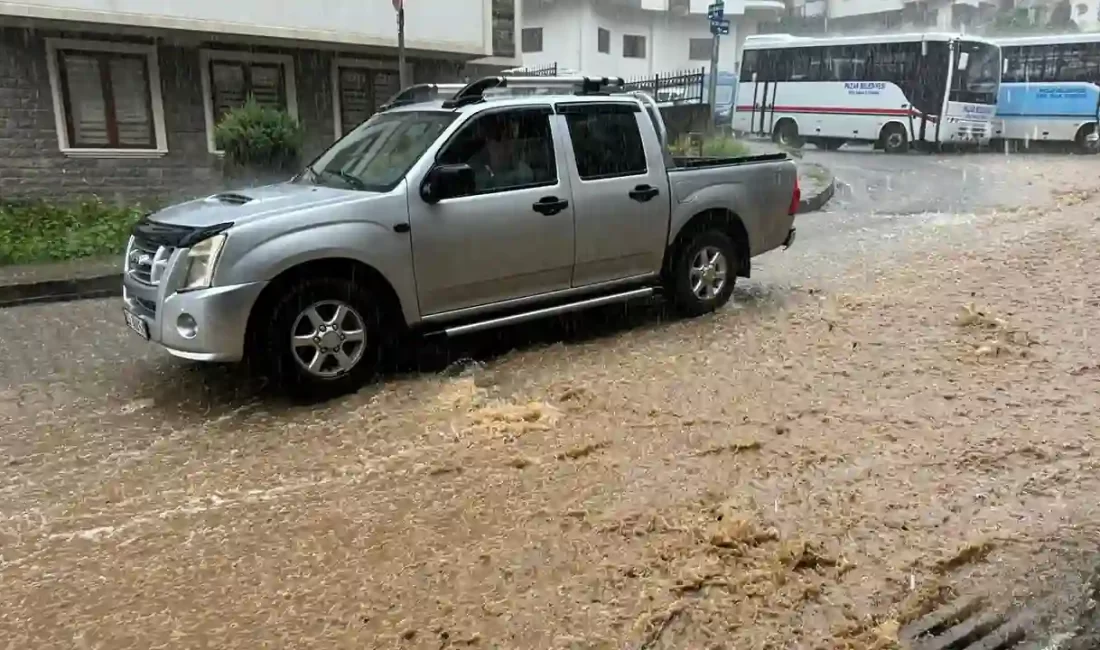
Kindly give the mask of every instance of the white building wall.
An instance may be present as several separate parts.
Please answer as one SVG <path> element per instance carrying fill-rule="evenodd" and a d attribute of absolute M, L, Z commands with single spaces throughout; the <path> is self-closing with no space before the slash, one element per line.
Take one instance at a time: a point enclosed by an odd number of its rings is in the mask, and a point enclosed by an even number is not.
<path fill-rule="evenodd" d="M 264 0 L 0 0 L 0 15 L 196 31 L 389 47 L 395 47 L 397 40 L 395 14 L 391 0 L 285 0 L 277 2 Z M 406 2 L 406 41 L 409 48 L 483 56 L 492 54 L 491 0 L 434 0 Z"/>
<path fill-rule="evenodd" d="M 903 0 L 829 0 L 828 13 L 829 18 L 839 18 L 891 11 L 897 11 L 903 8 Z"/>
<path fill-rule="evenodd" d="M 557 63 L 559 67 L 591 75 L 633 77 L 646 76 L 699 68 L 709 68 L 709 60 L 691 60 L 690 55 L 690 39 L 710 39 L 709 26 L 705 14 L 683 16 L 666 11 L 651 11 L 594 3 L 589 0 L 558 0 L 552 3 L 525 6 L 523 28 L 543 28 L 543 48 L 541 52 L 522 53 L 522 66 L 533 67 Z M 746 34 L 756 32 L 756 23 L 752 19 L 731 17 L 731 34 L 721 39 L 719 69 L 726 71 L 736 71 L 740 50 Z M 646 40 L 646 58 L 623 58 L 623 35 L 643 36 Z M 598 32 L 600 28 L 610 31 L 610 53 L 598 52 Z"/>

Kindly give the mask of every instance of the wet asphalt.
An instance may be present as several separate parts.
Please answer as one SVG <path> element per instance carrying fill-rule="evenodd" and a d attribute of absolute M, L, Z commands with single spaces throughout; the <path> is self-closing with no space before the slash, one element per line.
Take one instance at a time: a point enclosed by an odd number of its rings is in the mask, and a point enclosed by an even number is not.
<path fill-rule="evenodd" d="M 1039 204 L 1050 198 L 1050 183 L 1061 168 L 1078 164 L 1072 154 L 912 154 L 892 157 L 863 147 L 846 147 L 833 153 L 807 148 L 803 158 L 832 170 L 839 185 L 835 198 L 820 212 L 798 217 L 798 238 L 792 250 L 771 252 L 755 261 L 754 276 L 736 296 L 742 309 L 784 298 L 785 293 L 823 285 L 854 264 L 864 264 L 869 274 L 888 272 L 890 254 L 899 247 L 912 248 L 943 237 L 981 236 L 965 226 L 979 214 Z M 78 405 L 84 400 L 117 400 L 120 404 L 145 396 L 174 403 L 192 415 L 227 410 L 255 398 L 261 392 L 239 368 L 208 366 L 179 361 L 136 338 L 124 327 L 118 299 L 0 309 L 0 404 L 0 423 L 11 414 L 26 418 L 37 410 Z M 445 372 L 457 360 L 472 356 L 487 359 L 534 339 L 586 337 L 607 331 L 628 336 L 634 319 L 644 322 L 660 317 L 643 310 L 627 319 L 612 315 L 610 325 L 599 315 L 582 323 L 594 324 L 595 334 L 554 326 L 524 336 L 498 335 L 433 346 L 397 371 Z"/>
<path fill-rule="evenodd" d="M 839 184 L 836 195 L 823 211 L 800 216 L 797 221 L 798 237 L 792 250 L 772 252 L 754 261 L 754 279 L 745 285 L 749 300 L 755 293 L 781 293 L 791 286 L 812 284 L 852 262 L 854 252 L 870 266 L 887 257 L 896 245 L 916 246 L 915 238 L 939 238 L 941 231 L 935 225 L 964 223 L 976 213 L 1039 202 L 1049 195 L 1041 177 L 1052 164 L 1072 164 L 1075 157 L 1068 154 L 928 154 L 888 155 L 865 148 L 848 146 L 832 153 L 807 147 L 803 158 L 832 170 Z M 191 376 L 205 386 L 227 372 L 175 360 L 126 331 L 117 298 L 0 309 L 0 392 L 45 390 L 42 399 L 49 399 L 50 389 L 77 394 L 125 393 L 160 386 L 170 391 L 172 385 Z M 463 350 L 451 350 L 445 356 L 461 356 Z"/>

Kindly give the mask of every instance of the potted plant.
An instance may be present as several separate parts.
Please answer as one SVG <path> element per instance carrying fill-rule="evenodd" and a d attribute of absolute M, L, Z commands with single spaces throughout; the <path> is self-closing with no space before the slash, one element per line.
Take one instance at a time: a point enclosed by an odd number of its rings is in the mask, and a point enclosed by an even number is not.
<path fill-rule="evenodd" d="M 251 185 L 272 183 L 284 180 L 298 169 L 303 140 L 303 132 L 300 124 L 284 110 L 258 104 L 251 95 L 242 106 L 225 113 L 215 130 L 215 142 L 218 149 L 224 152 L 224 170 L 228 178 Z"/>

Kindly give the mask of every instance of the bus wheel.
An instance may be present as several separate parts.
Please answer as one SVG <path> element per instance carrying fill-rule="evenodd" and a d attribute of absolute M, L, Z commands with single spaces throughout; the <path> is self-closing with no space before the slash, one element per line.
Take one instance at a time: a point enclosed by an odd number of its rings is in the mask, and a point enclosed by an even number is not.
<path fill-rule="evenodd" d="M 1077 151 L 1082 154 L 1095 154 L 1100 152 L 1100 139 L 1097 138 L 1097 124 L 1089 124 L 1081 127 L 1076 135 L 1075 140 Z"/>
<path fill-rule="evenodd" d="M 797 124 L 792 119 L 782 119 L 776 126 L 773 133 L 773 141 L 778 144 L 785 147 L 798 149 L 804 145 L 800 137 Z"/>
<path fill-rule="evenodd" d="M 909 147 L 908 135 L 903 127 L 898 124 L 888 124 L 883 130 L 881 134 L 882 147 L 886 153 L 904 153 L 908 151 Z"/>

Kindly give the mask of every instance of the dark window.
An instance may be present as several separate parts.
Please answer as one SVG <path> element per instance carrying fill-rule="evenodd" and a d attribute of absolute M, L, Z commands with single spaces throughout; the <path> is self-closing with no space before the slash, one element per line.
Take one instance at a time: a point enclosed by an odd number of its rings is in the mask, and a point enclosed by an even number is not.
<path fill-rule="evenodd" d="M 753 81 L 753 75 L 758 73 L 758 64 L 760 51 L 756 50 L 745 50 L 743 54 L 740 72 L 740 82 L 749 82 Z"/>
<path fill-rule="evenodd" d="M 646 38 L 642 36 L 630 35 L 623 35 L 623 58 L 646 58 Z"/>
<path fill-rule="evenodd" d="M 636 106 L 606 104 L 595 106 L 559 106 L 559 112 L 565 113 L 575 156 L 578 173 L 582 180 L 588 180 L 645 174 L 647 170 L 645 154 L 636 117 L 638 113 Z"/>
<path fill-rule="evenodd" d="M 539 27 L 535 28 L 525 28 L 521 30 L 521 50 L 525 53 L 534 53 L 543 51 L 543 28 Z"/>
<path fill-rule="evenodd" d="M 210 65 L 212 100 L 215 119 L 219 120 L 227 112 L 244 104 L 249 96 L 253 97 L 258 104 L 282 109 L 286 109 L 286 99 L 284 69 L 280 63 L 255 63 L 243 61 L 233 61 L 211 60 Z"/>
<path fill-rule="evenodd" d="M 147 56 L 139 54 L 65 50 L 57 52 L 69 145 L 73 148 L 156 148 L 152 112 L 152 102 Z"/>
<path fill-rule="evenodd" d="M 601 53 L 605 53 L 609 54 L 611 49 L 610 31 L 599 27 L 597 30 L 598 50 Z"/>
<path fill-rule="evenodd" d="M 1025 57 L 1020 47 L 1007 47 L 1002 49 L 1003 58 L 1007 61 L 1007 70 L 1003 75 L 1003 81 L 1010 82 L 1020 82 L 1024 80 L 1024 71 Z"/>
<path fill-rule="evenodd" d="M 494 192 L 553 184 L 558 180 L 549 119 L 550 111 L 546 108 L 533 108 L 490 113 L 475 117 L 460 130 L 440 154 L 437 159 L 440 164 L 468 163 L 475 170 L 475 193 Z"/>
<path fill-rule="evenodd" d="M 491 14 L 493 32 L 492 37 L 493 55 L 503 57 L 515 57 L 515 0 L 493 0 Z"/>
<path fill-rule="evenodd" d="M 396 71 L 381 70 L 358 67 L 340 67 L 338 76 L 341 122 L 343 133 L 347 133 L 375 113 L 380 105 L 400 90 L 398 75 Z"/>
<path fill-rule="evenodd" d="M 829 80 L 840 81 L 862 81 L 867 80 L 868 57 L 869 49 L 865 47 L 853 46 L 833 46 L 826 48 L 824 66 Z"/>
<path fill-rule="evenodd" d="M 1058 71 L 1059 80 L 1066 81 L 1089 82 L 1095 82 L 1100 79 L 1100 43 L 1084 43 L 1082 44 L 1066 45 L 1062 46 L 1062 63 Z"/>
<path fill-rule="evenodd" d="M 711 57 L 713 42 L 710 38 L 689 39 L 689 60 L 705 60 L 709 61 Z"/>

